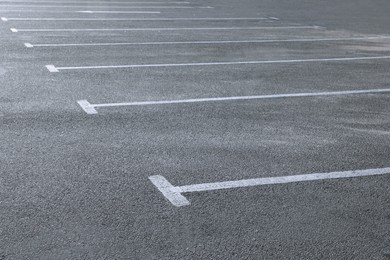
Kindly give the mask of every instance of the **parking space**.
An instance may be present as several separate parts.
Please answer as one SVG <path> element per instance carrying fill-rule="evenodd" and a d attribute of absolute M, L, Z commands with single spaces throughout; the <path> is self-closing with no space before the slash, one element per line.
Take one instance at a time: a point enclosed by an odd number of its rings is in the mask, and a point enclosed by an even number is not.
<path fill-rule="evenodd" d="M 266 1 L 223 2 L 210 0 L 184 1 L 110 1 L 21 0 L 0 2 L 0 24 L 4 61 L 0 68 L 2 83 L 0 120 L 3 141 L 0 145 L 1 174 L 0 179 L 0 259 L 315 259 L 386 259 L 390 254 L 389 218 L 390 90 L 390 31 L 378 22 L 374 31 L 367 32 L 366 27 L 375 26 L 368 20 L 363 30 L 352 30 L 354 24 L 345 24 L 345 17 L 329 22 L 322 16 L 314 17 L 319 7 L 308 7 L 300 1 L 288 12 L 285 4 Z"/>

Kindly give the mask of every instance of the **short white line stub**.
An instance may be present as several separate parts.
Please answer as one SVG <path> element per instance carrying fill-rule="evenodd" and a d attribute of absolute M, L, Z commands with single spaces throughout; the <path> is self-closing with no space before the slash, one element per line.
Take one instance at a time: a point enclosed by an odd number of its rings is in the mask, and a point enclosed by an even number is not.
<path fill-rule="evenodd" d="M 190 205 L 190 203 L 184 196 L 180 194 L 180 192 L 175 191 L 175 187 L 168 182 L 164 177 L 159 175 L 154 175 L 156 176 L 150 176 L 149 179 L 156 187 L 165 197 L 167 199 L 175 206 L 178 207 Z"/>
<path fill-rule="evenodd" d="M 53 65 L 46 65 L 46 68 L 51 72 L 59 72 L 59 70 Z"/>
<path fill-rule="evenodd" d="M 29 48 L 33 48 L 33 45 L 30 43 L 24 43 L 25 47 Z"/>
<path fill-rule="evenodd" d="M 14 32 L 15 33 L 19 31 L 15 28 L 10 28 L 11 32 Z"/>
<path fill-rule="evenodd" d="M 77 101 L 77 102 L 84 111 L 88 114 L 97 114 L 97 112 L 93 105 L 92 105 L 86 100 L 81 100 Z"/>
<path fill-rule="evenodd" d="M 390 174 L 390 168 L 380 168 L 376 169 L 357 170 L 337 172 L 305 174 L 301 175 L 295 175 L 276 177 L 272 177 L 249 179 L 230 181 L 198 184 L 179 186 L 173 186 L 162 176 L 158 175 L 148 177 L 159 190 L 174 206 L 179 207 L 189 205 L 189 201 L 180 193 L 185 193 L 209 191 L 226 189 L 248 187 L 259 186 L 264 185 L 283 184 L 299 182 L 303 182 L 320 180 L 337 179 L 381 175 Z"/>
<path fill-rule="evenodd" d="M 9 20 L 5 17 L 1 17 L 1 20 L 5 22 Z"/>

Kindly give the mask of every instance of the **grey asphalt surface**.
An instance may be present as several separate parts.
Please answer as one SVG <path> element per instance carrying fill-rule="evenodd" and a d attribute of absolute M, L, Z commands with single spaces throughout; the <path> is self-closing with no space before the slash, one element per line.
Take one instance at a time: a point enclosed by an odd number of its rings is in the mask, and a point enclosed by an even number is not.
<path fill-rule="evenodd" d="M 0 16 L 8 18 L 139 18 L 276 17 L 280 19 L 220 21 L 22 21 L 18 20 L 0 21 L 1 58 L 0 80 L 0 259 L 317 259 L 390 259 L 390 175 L 263 186 L 184 194 L 192 205 L 176 208 L 147 179 L 153 175 L 162 175 L 174 186 L 255 178 L 390 167 L 390 94 L 377 94 L 200 103 L 154 106 L 98 108 L 98 115 L 87 115 L 76 102 L 85 99 L 92 103 L 110 103 L 140 101 L 372 89 L 390 88 L 390 59 L 357 61 L 156 68 L 69 70 L 51 74 L 44 65 L 53 64 L 59 67 L 137 64 L 149 64 L 383 56 L 390 56 L 390 39 L 379 39 L 303 42 L 107 46 L 25 47 L 23 43 L 40 44 L 109 43 L 167 41 L 191 41 L 330 38 L 390 36 L 390 2 L 383 0 L 308 1 L 300 0 L 251 0 L 237 1 L 195 0 L 185 6 L 215 8 L 161 9 L 161 14 L 92 14 L 74 13 L 78 10 L 103 10 L 91 2 L 88 7 L 24 7 L 24 13 L 19 5 L 72 5 L 64 0 L 57 3 L 41 3 L 25 1 L 0 1 Z M 322 27 L 307 29 L 143 31 L 43 32 L 11 32 L 9 28 L 26 29 L 68 29 L 228 27 L 314 26 Z M 165 4 L 164 6 L 181 6 L 185 4 Z"/>

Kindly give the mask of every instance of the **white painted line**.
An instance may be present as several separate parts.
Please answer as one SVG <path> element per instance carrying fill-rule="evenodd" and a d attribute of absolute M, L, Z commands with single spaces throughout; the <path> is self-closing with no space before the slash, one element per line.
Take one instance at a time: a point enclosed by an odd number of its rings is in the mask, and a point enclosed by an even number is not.
<path fill-rule="evenodd" d="M 324 180 L 349 178 L 360 177 L 374 176 L 390 174 L 390 168 L 380 168 L 376 169 L 359 170 L 324 173 L 320 173 L 274 177 L 260 178 L 231 181 L 208 183 L 190 185 L 180 186 L 174 186 L 166 180 L 163 176 L 157 175 L 148 177 L 149 179 L 157 188 L 174 206 L 179 207 L 189 205 L 191 203 L 181 194 L 184 193 L 210 191 L 235 188 L 251 187 L 256 186 L 266 185 L 283 184 L 301 182 Z"/>
<path fill-rule="evenodd" d="M 134 11 L 75 11 L 78 13 L 86 13 L 90 14 L 97 13 L 101 13 L 106 14 L 104 13 L 117 14 L 159 14 L 162 12 L 156 11 L 138 11 L 140 12 Z"/>
<path fill-rule="evenodd" d="M 14 28 L 10 28 L 11 32 L 15 32 L 14 33 L 18 32 L 18 30 Z"/>
<path fill-rule="evenodd" d="M 93 106 L 86 100 L 81 100 L 76 102 L 78 102 L 78 103 L 84 111 L 88 114 L 97 114 L 97 112 Z"/>
<path fill-rule="evenodd" d="M 93 13 L 102 13 L 121 14 L 159 14 L 162 12 L 158 11 L 65 11 L 39 10 L 40 13 L 69 13 L 88 12 L 92 14 Z M 6 12 L 28 13 L 32 12 L 36 14 L 37 10 L 6 10 Z"/>
<path fill-rule="evenodd" d="M 18 29 L 19 32 L 75 32 L 96 31 L 177 31 L 184 30 L 188 31 L 195 30 L 268 30 L 291 29 L 318 29 L 321 27 L 315 26 L 286 26 L 282 27 L 189 27 L 163 28 L 113 28 L 91 29 Z"/>
<path fill-rule="evenodd" d="M 64 47 L 87 46 L 112 46 L 135 45 L 168 45 L 191 44 L 225 44 L 248 43 L 267 43 L 290 42 L 310 42 L 333 41 L 353 41 L 376 40 L 383 40 L 390 39 L 390 36 L 377 36 L 373 37 L 363 37 L 341 38 L 337 38 L 301 39 L 274 39 L 266 40 L 268 39 L 260 40 L 245 40 L 211 41 L 188 41 L 166 42 L 137 42 L 109 43 L 110 42 L 102 43 L 79 43 L 67 44 L 63 43 L 57 44 L 34 44 L 35 47 Z"/>
<path fill-rule="evenodd" d="M 46 68 L 51 72 L 59 72 L 57 68 L 53 65 L 46 65 Z"/>
<path fill-rule="evenodd" d="M 366 94 L 390 93 L 390 88 L 386 89 L 378 89 L 358 90 L 340 91 L 328 92 L 306 93 L 279 94 L 269 95 L 240 96 L 227 97 L 205 98 L 189 99 L 175 100 L 153 101 L 130 102 L 122 103 L 111 103 L 95 104 L 91 104 L 85 100 L 78 101 L 79 103 L 82 102 L 82 104 L 87 104 L 87 108 L 111 107 L 130 106 L 137 106 L 160 105 L 166 105 L 179 104 L 192 103 L 211 102 L 232 101 L 249 100 L 270 99 L 289 98 L 308 97 L 331 96 L 347 95 Z M 82 106 L 84 110 L 88 113 L 85 108 L 85 106 Z M 97 114 L 96 109 L 93 114 Z"/>
<path fill-rule="evenodd" d="M 226 21 L 243 20 L 273 20 L 272 18 L 264 17 L 257 17 L 247 18 L 243 17 L 231 18 L 226 17 L 220 18 L 214 18 L 216 17 L 210 18 L 8 18 L 2 17 L 1 19 L 4 21 L 61 21 L 223 21 L 228 20 Z M 85 12 L 84 10 L 80 12 Z"/>
<path fill-rule="evenodd" d="M 5 22 L 9 20 L 5 17 L 1 17 L 1 20 Z"/>
<path fill-rule="evenodd" d="M 92 6 L 88 5 L 84 6 L 81 5 L 71 6 L 47 5 L 16 5 L 18 6 L 12 5 L 13 6 L 0 5 L 0 7 L 5 7 L 5 8 L 9 7 L 24 8 L 78 8 L 82 9 L 80 8 L 105 9 L 209 9 L 214 7 L 206 6 Z M 6 11 L 8 10 L 3 10 Z"/>
<path fill-rule="evenodd" d="M 84 3 L 103 4 L 108 4 L 106 3 L 113 4 L 126 4 L 124 5 L 131 4 L 190 4 L 190 2 L 186 2 L 182 1 L 178 2 L 177 1 L 165 2 L 160 1 L 148 2 L 124 2 L 126 1 L 118 2 L 120 1 L 116 2 L 110 1 L 111 2 L 93 1 L 65 1 L 61 2 L 55 1 L 30 1 L 27 3 L 59 3 L 63 4 L 72 3 L 84 4 Z M 12 3 L 23 3 L 27 1 L 25 1 L 12 1 Z M 21 6 L 17 4 L 12 6 L 16 6 L 14 7 Z"/>
<path fill-rule="evenodd" d="M 57 67 L 58 70 L 76 70 L 99 69 L 113 69 L 132 68 L 130 69 L 139 68 L 154 68 L 161 67 L 159 68 L 176 67 L 204 66 L 237 65 L 270 64 L 281 64 L 296 63 L 319 62 L 330 62 L 351 61 L 374 60 L 379 60 L 390 59 L 390 56 L 375 56 L 371 57 L 355 57 L 333 58 L 329 58 L 307 59 L 285 60 L 276 60 L 254 61 L 244 61 L 222 62 L 215 62 L 193 63 L 188 63 L 166 64 L 150 64 L 128 65 L 114 65 L 92 66 L 68 67 Z"/>
<path fill-rule="evenodd" d="M 32 44 L 28 43 L 24 43 L 25 47 L 29 48 L 33 48 L 34 46 Z"/>
<path fill-rule="evenodd" d="M 190 205 L 190 202 L 182 195 L 178 192 L 174 191 L 175 187 L 170 184 L 163 176 L 156 175 L 154 176 L 150 176 L 149 179 L 157 188 L 174 206 L 178 207 Z"/>

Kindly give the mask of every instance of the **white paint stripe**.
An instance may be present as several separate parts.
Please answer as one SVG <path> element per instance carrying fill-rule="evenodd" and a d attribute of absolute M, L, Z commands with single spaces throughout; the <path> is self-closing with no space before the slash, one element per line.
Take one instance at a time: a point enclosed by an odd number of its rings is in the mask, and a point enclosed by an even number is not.
<path fill-rule="evenodd" d="M 106 14 L 104 13 L 115 14 L 159 14 L 162 12 L 156 11 L 138 11 L 140 12 L 134 11 L 75 11 L 78 13 L 87 13 L 91 14 L 95 13 L 99 13 Z"/>
<path fill-rule="evenodd" d="M 5 17 L 1 17 L 1 20 L 5 22 L 9 20 Z"/>
<path fill-rule="evenodd" d="M 331 38 L 309 39 L 291 39 L 257 40 L 241 40 L 219 41 L 188 41 L 166 42 L 143 42 L 121 43 L 83 43 L 67 44 L 63 43 L 59 44 L 35 44 L 34 47 L 61 47 L 84 46 L 112 46 L 135 45 L 167 45 L 190 44 L 224 44 L 247 43 L 266 43 L 289 42 L 310 42 L 333 41 L 351 41 L 374 40 L 382 40 L 390 39 L 390 36 L 377 36 L 373 37 L 363 37 L 341 38 Z"/>
<path fill-rule="evenodd" d="M 290 98 L 307 97 L 330 96 L 348 95 L 363 94 L 390 93 L 390 88 L 386 89 L 378 89 L 358 90 L 340 91 L 328 92 L 306 93 L 279 94 L 269 95 L 240 96 L 227 97 L 205 98 L 189 99 L 175 100 L 153 101 L 130 102 L 122 103 L 114 103 L 92 104 L 88 103 L 88 107 L 98 108 L 101 107 L 109 107 L 132 106 L 162 105 L 193 103 L 210 102 L 232 101 L 249 100 L 267 99 Z M 86 100 L 82 100 L 77 102 L 82 102 L 87 105 Z"/>
<path fill-rule="evenodd" d="M 46 68 L 51 72 L 59 72 L 57 68 L 53 65 L 46 65 Z"/>
<path fill-rule="evenodd" d="M 0 7 L 5 7 L 5 8 L 9 7 L 18 8 L 78 8 L 82 9 L 80 8 L 105 9 L 209 9 L 214 7 L 206 6 L 92 6 L 88 5 L 84 6 L 80 5 L 76 6 L 72 6 L 46 5 L 39 6 L 39 5 L 30 6 L 24 5 L 12 6 L 8 6 L 0 5 Z M 8 10 L 3 10 L 6 11 Z"/>
<path fill-rule="evenodd" d="M 15 32 L 14 33 L 18 32 L 18 30 L 14 28 L 10 28 L 11 32 Z"/>
<path fill-rule="evenodd" d="M 172 67 L 209 66 L 233 65 L 268 64 L 282 64 L 295 63 L 318 62 L 329 62 L 352 61 L 371 60 L 375 60 L 390 59 L 390 56 L 376 56 L 372 57 L 362 57 L 340 58 L 331 58 L 309 59 L 283 60 L 254 61 L 215 62 L 195 63 L 188 63 L 166 64 L 152 64 L 130 65 L 114 65 L 92 66 L 68 67 L 57 67 L 58 70 L 76 70 L 99 69 L 107 69 L 130 68 L 155 68 L 159 67 L 161 68 Z"/>
<path fill-rule="evenodd" d="M 93 106 L 86 100 L 81 100 L 76 102 L 78 102 L 78 103 L 84 111 L 88 114 L 97 114 L 97 112 Z"/>
<path fill-rule="evenodd" d="M 34 46 L 32 44 L 28 43 L 24 43 L 25 47 L 29 48 L 33 48 Z"/>
<path fill-rule="evenodd" d="M 174 206 L 179 207 L 183 206 L 190 205 L 190 202 L 183 196 L 179 193 L 175 191 L 174 190 L 175 187 L 170 184 L 163 176 L 156 175 L 154 176 L 150 176 L 149 179 L 157 188 Z"/>
<path fill-rule="evenodd" d="M 282 184 L 289 183 L 310 181 L 332 179 L 348 178 L 368 176 L 382 175 L 390 173 L 390 168 L 384 168 L 380 169 L 370 169 L 366 170 L 346 171 L 341 172 L 321 173 L 287 176 L 278 177 L 262 178 L 242 180 L 200 184 L 175 187 L 175 191 L 182 193 L 195 192 L 217 190 L 234 188 L 256 186 L 263 185 Z"/>
<path fill-rule="evenodd" d="M 110 1 L 111 2 L 103 1 L 64 1 L 60 2 L 56 1 L 28 1 L 29 4 L 36 3 L 58 3 L 63 4 L 72 3 L 85 4 L 83 3 L 103 4 L 126 4 L 124 5 L 130 4 L 128 5 L 135 4 L 190 4 L 190 2 L 186 2 L 182 1 L 178 2 L 177 1 L 165 2 L 161 1 L 147 2 L 123 2 L 125 1 L 119 2 L 120 1 L 116 2 Z M 12 1 L 12 3 L 23 3 L 23 4 L 27 1 Z M 16 7 L 20 5 L 16 4 L 12 6 L 14 6 Z M 2 6 L 0 3 L 0 7 Z"/>
<path fill-rule="evenodd" d="M 319 29 L 319 26 L 286 26 L 284 27 L 190 27 L 162 28 L 112 28 L 90 29 L 18 29 L 19 32 L 75 32 L 96 31 L 177 31 L 184 30 L 188 31 L 195 30 L 268 30 L 291 29 Z"/>
<path fill-rule="evenodd" d="M 296 175 L 277 177 L 260 178 L 241 180 L 200 184 L 180 186 L 174 186 L 167 181 L 163 176 L 158 175 L 148 177 L 158 189 L 173 205 L 177 207 L 189 205 L 190 203 L 181 193 L 197 192 L 218 190 L 236 188 L 250 187 L 255 186 L 279 184 L 323 180 L 348 178 L 374 176 L 390 174 L 390 168 L 381 168 L 377 169 L 373 169 L 337 172 Z"/>
<path fill-rule="evenodd" d="M 60 21 L 223 21 L 228 20 L 226 21 L 241 20 L 274 20 L 271 18 L 265 17 L 243 18 L 245 17 L 231 18 L 224 17 L 222 18 L 214 18 L 216 17 L 210 18 L 8 18 L 2 17 L 1 19 L 4 21 Z"/>
<path fill-rule="evenodd" d="M 78 13 L 82 12 L 97 13 L 102 13 L 121 14 L 159 14 L 162 12 L 158 11 L 92 11 L 63 11 L 41 10 L 38 12 L 43 13 Z M 6 12 L 28 13 L 32 12 L 36 14 L 37 10 L 6 10 Z"/>

